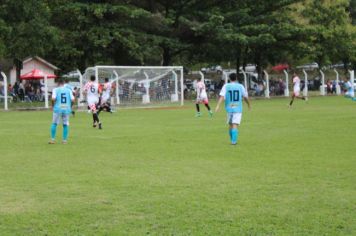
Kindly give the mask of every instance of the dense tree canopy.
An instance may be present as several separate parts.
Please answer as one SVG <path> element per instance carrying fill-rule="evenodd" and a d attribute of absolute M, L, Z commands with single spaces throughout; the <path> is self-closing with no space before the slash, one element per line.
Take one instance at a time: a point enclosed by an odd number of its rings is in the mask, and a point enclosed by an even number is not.
<path fill-rule="evenodd" d="M 32 55 L 42 56 L 60 67 L 63 72 L 76 68 L 82 69 L 97 64 L 134 65 L 164 65 L 181 64 L 189 66 L 199 62 L 210 63 L 218 63 L 230 61 L 237 67 L 251 63 L 257 64 L 259 68 L 272 64 L 283 62 L 294 64 L 304 61 L 316 61 L 322 65 L 340 62 L 356 64 L 356 19 L 355 0 L 190 0 L 106 0 L 102 1 L 64 0 L 0 0 L 0 58 L 22 58 Z"/>

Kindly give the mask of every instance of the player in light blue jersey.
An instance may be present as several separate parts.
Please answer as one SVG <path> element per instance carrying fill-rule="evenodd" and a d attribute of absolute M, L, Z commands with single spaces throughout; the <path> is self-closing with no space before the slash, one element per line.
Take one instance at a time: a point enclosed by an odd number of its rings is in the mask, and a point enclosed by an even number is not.
<path fill-rule="evenodd" d="M 352 81 L 347 79 L 346 77 L 344 80 L 344 85 L 346 90 L 345 95 L 346 98 L 349 98 L 354 99 L 355 95 L 354 89 Z"/>
<path fill-rule="evenodd" d="M 69 83 L 69 79 L 67 77 L 65 80 L 64 87 L 70 89 L 74 97 L 75 97 L 75 92 L 73 88 Z M 75 116 L 75 111 L 73 110 L 72 109 L 71 113 L 73 116 L 74 118 Z"/>
<path fill-rule="evenodd" d="M 51 127 L 51 139 L 48 144 L 55 144 L 55 141 L 57 125 L 59 124 L 61 119 L 62 119 L 63 129 L 63 136 L 62 143 L 65 144 L 67 143 L 69 128 L 69 114 L 70 116 L 72 110 L 71 108 L 74 101 L 74 97 L 72 91 L 69 89 L 64 87 L 64 83 L 62 79 L 59 79 L 58 83 L 58 87 L 53 90 L 52 95 L 53 120 Z"/>
<path fill-rule="evenodd" d="M 224 85 L 221 90 L 219 100 L 217 105 L 215 111 L 218 112 L 221 103 L 225 100 L 225 109 L 227 113 L 227 121 L 229 125 L 229 132 L 230 140 L 232 145 L 236 145 L 238 140 L 238 134 L 239 136 L 238 127 L 241 122 L 243 107 L 243 99 L 247 104 L 250 110 L 250 103 L 247 94 L 243 85 L 237 82 L 237 77 L 236 73 L 232 73 L 229 77 L 231 82 Z"/>

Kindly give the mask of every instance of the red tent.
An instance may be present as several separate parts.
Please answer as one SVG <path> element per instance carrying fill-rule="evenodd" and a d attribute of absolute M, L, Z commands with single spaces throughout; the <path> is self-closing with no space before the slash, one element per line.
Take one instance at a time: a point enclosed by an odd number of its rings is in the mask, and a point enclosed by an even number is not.
<path fill-rule="evenodd" d="M 47 75 L 47 77 L 48 79 L 53 78 L 57 78 L 57 76 L 53 74 L 47 74 L 42 71 L 37 69 L 35 69 L 27 73 L 20 76 L 21 79 L 24 80 L 30 80 L 45 79 L 43 78 Z"/>
<path fill-rule="evenodd" d="M 289 68 L 289 65 L 287 64 L 281 64 L 277 65 L 273 67 L 272 66 L 272 70 L 277 71 L 282 71 Z"/>

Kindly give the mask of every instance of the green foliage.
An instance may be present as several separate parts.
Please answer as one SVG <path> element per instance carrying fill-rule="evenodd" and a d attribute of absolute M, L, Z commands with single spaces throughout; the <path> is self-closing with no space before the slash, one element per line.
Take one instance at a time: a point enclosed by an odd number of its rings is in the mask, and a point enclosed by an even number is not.
<path fill-rule="evenodd" d="M 32 55 L 42 56 L 60 67 L 64 72 L 76 68 L 82 69 L 97 64 L 136 65 L 169 65 L 177 63 L 192 64 L 201 62 L 216 63 L 234 61 L 236 67 L 250 63 L 256 63 L 260 69 L 270 64 L 285 62 L 293 64 L 301 60 L 316 60 L 322 65 L 341 61 L 348 62 L 355 62 L 355 27 L 350 24 L 355 21 L 355 0 L 320 1 L 312 0 L 209 0 L 205 1 L 189 0 L 142 0 L 121 1 L 113 0 L 100 1 L 64 0 L 0 0 L 0 57 L 17 57 L 22 58 Z"/>
<path fill-rule="evenodd" d="M 355 26 L 352 25 L 349 16 L 348 8 L 350 3 L 348 0 L 340 0 L 334 1 L 322 0 L 324 1 L 314 0 L 305 8 L 304 15 L 309 21 L 309 26 L 312 32 L 311 42 L 313 46 L 311 53 L 312 57 L 321 65 L 336 63 L 341 61 L 347 64 L 355 60 L 354 59 L 356 50 L 355 40 L 356 36 Z"/>

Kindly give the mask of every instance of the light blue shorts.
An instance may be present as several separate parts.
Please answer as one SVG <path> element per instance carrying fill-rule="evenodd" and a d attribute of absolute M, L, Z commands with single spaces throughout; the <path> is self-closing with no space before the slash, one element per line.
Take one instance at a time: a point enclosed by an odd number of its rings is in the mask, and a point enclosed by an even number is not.
<path fill-rule="evenodd" d="M 69 116 L 70 116 L 69 114 L 57 113 L 53 113 L 53 123 L 58 124 L 56 125 L 60 124 L 60 120 L 62 120 L 63 125 L 69 125 Z"/>

